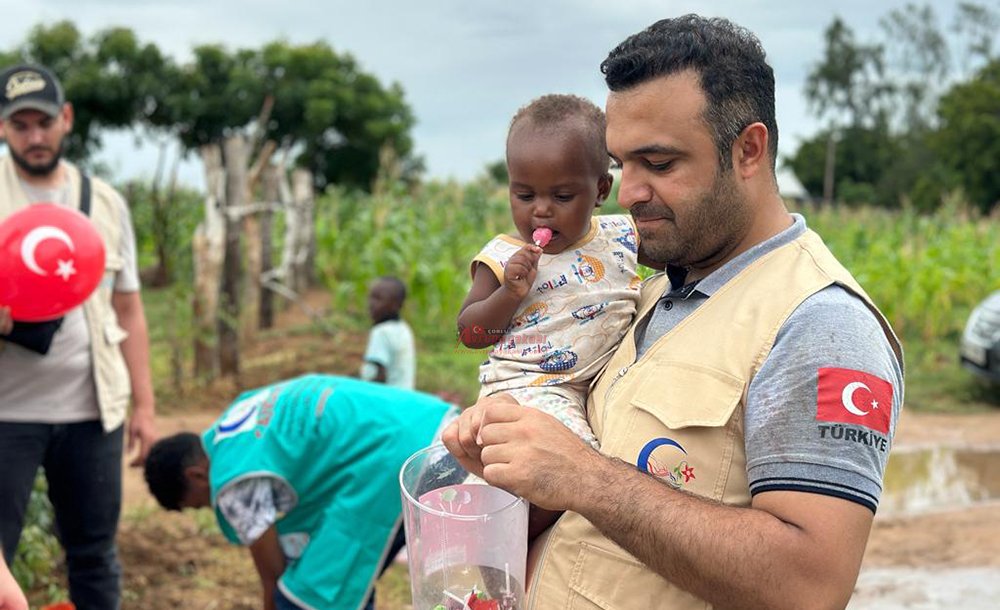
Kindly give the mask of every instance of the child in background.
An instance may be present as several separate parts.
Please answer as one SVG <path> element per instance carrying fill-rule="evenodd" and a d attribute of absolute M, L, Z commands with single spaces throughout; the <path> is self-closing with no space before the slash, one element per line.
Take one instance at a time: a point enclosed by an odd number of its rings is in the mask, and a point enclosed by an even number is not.
<path fill-rule="evenodd" d="M 637 233 L 630 215 L 593 216 L 594 211 L 610 193 L 613 177 L 609 174 L 603 111 L 589 101 L 572 95 L 545 95 L 519 110 L 511 121 L 506 148 L 511 210 L 516 234 L 496 236 L 472 261 L 473 285 L 461 309 L 458 321 L 460 339 L 468 348 L 494 347 L 480 369 L 481 397 L 506 391 L 522 405 L 541 409 L 557 418 L 593 447 L 598 445 L 585 417 L 586 394 L 590 381 L 602 368 L 629 327 L 636 310 L 641 280 L 637 274 Z"/>
<path fill-rule="evenodd" d="M 373 283 L 368 296 L 368 308 L 373 324 L 364 356 L 360 376 L 363 380 L 379 382 L 406 389 L 414 389 L 416 364 L 413 334 L 408 324 L 399 317 L 406 295 L 405 285 L 396 277 L 381 277 Z"/>

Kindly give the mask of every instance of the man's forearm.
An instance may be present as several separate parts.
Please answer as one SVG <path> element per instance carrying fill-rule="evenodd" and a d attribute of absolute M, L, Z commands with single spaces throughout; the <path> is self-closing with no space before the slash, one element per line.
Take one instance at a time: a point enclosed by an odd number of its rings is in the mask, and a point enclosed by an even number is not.
<path fill-rule="evenodd" d="M 264 610 L 276 610 L 276 603 L 275 596 L 277 589 L 277 580 L 262 582 L 263 592 L 263 606 Z"/>
<path fill-rule="evenodd" d="M 776 608 L 843 607 L 852 589 L 849 585 L 844 592 L 843 578 L 831 583 L 830 573 L 833 569 L 805 531 L 763 510 L 730 507 L 674 489 L 620 461 L 600 456 L 598 466 L 589 470 L 575 506 L 571 508 L 592 522 L 601 532 L 672 583 L 722 608 Z"/>

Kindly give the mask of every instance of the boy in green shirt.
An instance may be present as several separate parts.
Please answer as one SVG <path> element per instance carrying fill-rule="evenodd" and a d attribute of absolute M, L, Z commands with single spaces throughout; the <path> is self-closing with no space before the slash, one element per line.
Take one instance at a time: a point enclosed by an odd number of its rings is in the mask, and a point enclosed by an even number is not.
<path fill-rule="evenodd" d="M 374 606 L 371 595 L 376 577 L 404 543 L 400 525 L 401 506 L 398 473 L 407 457 L 438 439 L 441 428 L 458 413 L 451 405 L 425 394 L 349 378 L 310 375 L 243 393 L 201 437 L 186 432 L 158 441 L 147 458 L 145 476 L 153 495 L 168 511 L 212 506 L 225 537 L 234 543 L 248 546 L 264 586 L 264 609 L 351 609 Z"/>

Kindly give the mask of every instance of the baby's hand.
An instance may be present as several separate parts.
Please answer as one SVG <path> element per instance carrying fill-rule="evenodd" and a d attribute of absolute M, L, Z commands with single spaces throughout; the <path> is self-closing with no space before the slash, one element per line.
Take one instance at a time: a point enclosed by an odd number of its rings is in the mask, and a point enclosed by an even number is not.
<path fill-rule="evenodd" d="M 539 246 L 532 245 L 526 245 L 513 255 L 508 261 L 504 271 L 504 287 L 519 299 L 523 299 L 531 289 L 537 274 L 537 266 L 542 250 Z"/>

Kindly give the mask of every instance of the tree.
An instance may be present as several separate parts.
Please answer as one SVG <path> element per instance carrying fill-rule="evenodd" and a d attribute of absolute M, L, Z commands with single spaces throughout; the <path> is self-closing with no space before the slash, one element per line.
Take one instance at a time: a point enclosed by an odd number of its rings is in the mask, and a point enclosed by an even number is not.
<path fill-rule="evenodd" d="M 825 45 L 823 60 L 815 64 L 807 77 L 805 93 L 809 107 L 818 118 L 828 120 L 824 169 L 823 198 L 828 203 L 833 201 L 836 176 L 836 150 L 841 128 L 845 124 L 857 129 L 885 122 L 885 113 L 878 103 L 886 91 L 881 79 L 884 69 L 882 48 L 878 46 L 866 46 L 856 42 L 852 30 L 837 16 L 824 33 Z"/>
<path fill-rule="evenodd" d="M 166 85 L 162 77 L 168 63 L 155 45 L 139 43 L 132 31 L 125 28 L 110 28 L 86 40 L 70 21 L 61 21 L 50 26 L 38 25 L 31 30 L 25 42 L 16 49 L 0 56 L 5 66 L 21 61 L 46 65 L 61 79 L 67 98 L 74 106 L 74 128 L 67 141 L 67 157 L 85 163 L 93 152 L 100 147 L 100 129 L 130 127 L 146 113 L 155 111 L 155 101 Z"/>
<path fill-rule="evenodd" d="M 858 126 L 869 125 L 881 119 L 884 110 L 879 103 L 887 92 L 884 82 L 884 48 L 878 45 L 864 45 L 857 42 L 852 31 L 839 17 L 835 17 L 824 33 L 825 46 L 823 58 L 814 65 L 807 77 L 805 88 L 805 95 L 810 109 L 820 119 L 827 118 L 836 124 Z"/>
<path fill-rule="evenodd" d="M 951 29 L 965 44 L 964 48 L 959 55 L 959 67 L 961 75 L 967 75 L 975 64 L 984 65 L 996 58 L 994 48 L 998 31 L 1000 31 L 1000 13 L 985 6 L 967 2 L 963 2 L 959 4 Z"/>
<path fill-rule="evenodd" d="M 806 140 L 788 161 L 807 188 L 814 193 L 820 188 L 829 201 L 835 188 L 843 185 L 850 191 L 838 194 L 874 200 L 881 205 L 896 206 L 906 197 L 920 209 L 933 209 L 940 203 L 942 194 L 963 184 L 964 169 L 941 157 L 942 141 L 936 133 L 943 116 L 939 108 L 940 95 L 969 72 L 995 57 L 994 49 L 1000 17 L 997 11 L 984 5 L 966 2 L 960 4 L 950 31 L 942 27 L 932 6 L 911 3 L 891 11 L 881 20 L 882 42 L 860 43 L 840 18 L 835 18 L 825 32 L 826 43 L 822 60 L 815 64 L 808 77 L 805 94 L 812 112 L 826 123 L 820 135 Z M 817 175 L 822 175 L 821 186 L 817 188 Z M 852 150 L 846 156 L 839 148 Z"/>
<path fill-rule="evenodd" d="M 911 3 L 900 9 L 894 9 L 879 22 L 886 37 L 888 77 L 892 83 L 891 94 L 896 101 L 895 106 L 903 109 L 901 127 L 901 131 L 909 133 L 923 133 L 930 127 L 939 92 L 949 73 L 951 59 L 947 41 L 938 24 L 935 12 L 930 5 L 919 6 Z"/>
<path fill-rule="evenodd" d="M 857 126 L 842 127 L 839 131 L 839 140 L 835 152 L 836 157 L 834 163 L 837 168 L 837 190 L 839 199 L 852 203 L 877 203 L 893 205 L 899 203 L 885 193 L 881 187 L 885 178 L 884 171 L 899 154 L 899 147 L 887 132 L 885 123 L 871 127 Z M 786 159 L 786 163 L 794 172 L 806 190 L 814 197 L 822 195 L 824 190 L 826 158 L 830 133 L 827 129 L 802 142 L 793 156 Z M 855 199 L 860 192 L 874 193 L 873 200 L 863 202 Z M 841 192 L 841 186 L 849 186 L 850 192 Z"/>
<path fill-rule="evenodd" d="M 943 164 L 959 176 L 969 198 L 984 211 L 989 211 L 1000 203 L 1000 59 L 995 59 L 979 71 L 974 80 L 956 85 L 942 97 L 938 109 L 940 127 L 931 139 L 932 146 Z"/>
<path fill-rule="evenodd" d="M 313 171 L 319 186 L 336 183 L 370 190 L 378 169 L 380 150 L 388 144 L 405 166 L 420 168 L 419 162 L 411 161 L 413 145 L 410 132 L 415 121 L 399 85 L 384 86 L 373 76 L 362 71 L 350 54 L 338 54 L 323 42 L 297 46 L 276 40 L 258 50 L 242 49 L 231 52 L 221 45 L 206 45 L 195 48 L 193 62 L 180 68 L 174 89 L 165 95 L 161 105 L 169 110 L 149 118 L 153 124 L 174 129 L 187 149 L 195 150 L 202 145 L 219 142 L 235 129 L 245 128 L 255 119 L 265 99 L 270 96 L 275 102 L 262 136 L 273 141 L 282 149 L 298 151 L 296 165 Z"/>

